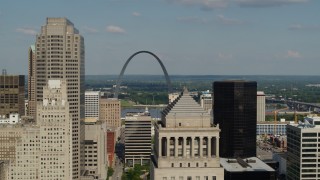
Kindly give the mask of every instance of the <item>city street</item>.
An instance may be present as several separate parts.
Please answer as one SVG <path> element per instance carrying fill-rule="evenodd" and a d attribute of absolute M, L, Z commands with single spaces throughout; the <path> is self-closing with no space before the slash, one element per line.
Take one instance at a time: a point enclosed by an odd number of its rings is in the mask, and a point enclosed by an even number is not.
<path fill-rule="evenodd" d="M 113 176 L 112 176 L 108 179 L 113 180 L 121 180 L 121 178 L 123 171 L 123 165 L 117 156 L 116 156 L 115 160 L 115 164 L 113 168 L 114 170 Z"/>

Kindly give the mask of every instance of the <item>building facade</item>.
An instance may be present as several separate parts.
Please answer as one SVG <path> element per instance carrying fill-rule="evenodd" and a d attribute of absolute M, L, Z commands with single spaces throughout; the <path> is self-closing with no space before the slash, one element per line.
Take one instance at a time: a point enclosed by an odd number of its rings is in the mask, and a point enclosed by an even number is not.
<path fill-rule="evenodd" d="M 257 122 L 264 122 L 265 120 L 265 95 L 263 91 L 258 91 L 257 94 Z"/>
<path fill-rule="evenodd" d="M 17 113 L 21 116 L 25 115 L 24 94 L 25 80 L 25 76 L 23 75 L 7 75 L 5 69 L 1 76 L 0 77 L 0 116 L 4 116 L 8 118 L 11 113 Z"/>
<path fill-rule="evenodd" d="M 121 101 L 115 98 L 111 98 L 105 99 L 105 98 L 100 100 L 100 105 L 99 120 L 106 123 L 107 128 L 117 128 L 121 127 Z"/>
<path fill-rule="evenodd" d="M 40 133 L 40 128 L 37 126 L 32 125 L 24 127 L 21 133 L 21 138 L 18 139 L 16 143 L 16 158 L 15 162 L 10 164 L 9 171 L 8 179 L 19 179 L 23 180 L 38 179 L 43 179 L 40 175 L 40 137 L 39 139 Z"/>
<path fill-rule="evenodd" d="M 296 125 L 288 125 L 287 128 L 287 171 L 287 180 L 297 180 L 316 179 L 320 179 L 320 168 L 318 165 L 320 154 L 320 148 L 318 145 L 320 137 L 320 130 L 319 126 L 312 125 L 307 122 Z"/>
<path fill-rule="evenodd" d="M 109 167 L 113 167 L 114 160 L 115 156 L 115 151 L 116 139 L 115 134 L 116 134 L 114 130 L 108 129 L 107 132 L 107 153 L 108 165 Z"/>
<path fill-rule="evenodd" d="M 143 113 L 127 113 L 125 119 L 125 160 L 126 166 L 131 167 L 132 167 L 136 164 L 144 165 L 148 165 L 150 161 L 151 149 L 151 118 L 150 113 L 147 111 Z"/>
<path fill-rule="evenodd" d="M 184 92 L 165 108 L 162 113 L 162 119 L 159 123 L 155 124 L 155 137 L 154 154 L 151 158 L 151 179 L 158 180 L 167 180 L 172 179 L 183 180 L 190 180 L 194 179 L 199 180 L 207 180 L 211 179 L 220 180 L 224 179 L 224 172 L 222 167 L 220 167 L 219 156 L 219 127 L 213 126 L 210 122 L 210 114 L 200 107 L 200 105 L 194 100 L 185 88 Z"/>
<path fill-rule="evenodd" d="M 212 109 L 213 105 L 212 93 L 208 92 L 210 91 L 206 91 L 201 94 L 203 95 L 200 95 L 200 102 L 201 106 L 204 110 L 208 111 Z"/>
<path fill-rule="evenodd" d="M 241 81 L 219 81 L 213 83 L 214 95 L 214 122 L 217 126 L 218 123 L 221 129 L 220 138 L 220 156 L 226 158 L 235 158 L 256 157 L 256 143 L 257 101 L 257 82 Z"/>
<path fill-rule="evenodd" d="M 273 122 L 258 122 L 257 125 L 257 131 L 256 135 L 269 135 L 274 134 L 275 130 L 277 135 L 286 135 L 286 126 L 291 123 L 288 121 L 286 122 L 277 122 L 276 124 Z"/>
<path fill-rule="evenodd" d="M 58 80 L 48 80 L 48 85 L 43 88 L 43 101 L 37 103 L 37 124 L 40 129 L 40 135 L 38 139 L 40 139 L 40 152 L 39 156 L 40 160 L 39 166 L 40 174 L 40 179 L 72 179 L 72 160 L 71 162 L 72 156 L 69 152 L 73 145 L 71 140 L 72 134 L 72 117 L 70 113 L 70 108 L 67 95 L 67 88 L 66 81 Z"/>
<path fill-rule="evenodd" d="M 35 67 L 36 63 L 36 58 L 35 47 L 36 46 L 32 45 L 29 47 L 28 54 L 28 106 L 27 115 L 32 117 L 36 117 L 36 109 L 35 84 L 35 77 L 36 69 Z"/>
<path fill-rule="evenodd" d="M 20 122 L 21 118 L 20 120 L 20 117 L 18 113 L 11 113 L 8 118 L 4 117 L 0 117 L 0 124 L 16 124 L 16 123 Z"/>
<path fill-rule="evenodd" d="M 17 142 L 21 137 L 24 130 L 24 129 L 23 125 L 19 124 L 9 124 L 5 123 L 7 124 L 0 124 L 0 160 L 15 162 L 16 158 L 16 144 Z"/>
<path fill-rule="evenodd" d="M 85 94 L 85 118 L 91 118 L 91 117 L 95 118 L 99 118 L 99 111 L 101 92 L 99 91 L 86 91 Z"/>
<path fill-rule="evenodd" d="M 107 171 L 108 167 L 107 158 L 107 146 L 106 148 L 107 142 L 107 135 L 106 130 L 105 123 L 98 123 L 94 124 L 86 124 L 85 127 L 86 134 L 85 135 L 85 169 L 86 171 L 85 176 L 92 176 L 95 178 L 93 179 L 105 180 L 107 177 Z"/>
<path fill-rule="evenodd" d="M 35 63 L 29 63 L 29 72 L 34 73 L 34 87 L 30 86 L 35 90 L 30 89 L 30 102 L 42 102 L 43 98 L 43 89 L 49 79 L 62 79 L 66 81 L 67 91 L 67 100 L 69 103 L 69 108 L 72 119 L 72 145 L 71 149 L 72 169 L 72 179 L 79 179 L 80 177 L 81 170 L 84 170 L 84 150 L 83 141 L 85 137 L 83 121 L 84 121 L 85 105 L 84 93 L 85 59 L 84 40 L 72 23 L 67 18 L 47 18 L 47 21 L 45 25 L 41 27 L 41 32 L 36 37 L 34 52 L 31 47 L 31 53 L 29 50 L 29 61 L 34 57 L 30 58 L 31 54 L 34 54 Z M 30 107 L 30 112 L 33 112 L 32 107 Z M 32 78 L 30 80 L 29 84 L 32 84 Z"/>

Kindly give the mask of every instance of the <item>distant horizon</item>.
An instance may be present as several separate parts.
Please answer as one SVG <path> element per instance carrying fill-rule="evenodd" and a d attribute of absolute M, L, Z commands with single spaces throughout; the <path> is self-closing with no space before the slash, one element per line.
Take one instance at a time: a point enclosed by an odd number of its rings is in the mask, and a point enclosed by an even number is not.
<path fill-rule="evenodd" d="M 225 75 L 209 74 L 205 75 L 189 74 L 169 74 L 169 76 L 320 76 L 320 74 L 318 75 L 311 75 L 313 74 L 307 75 L 296 75 L 290 74 L 292 75 L 277 74 L 273 75 L 263 74 L 242 74 L 244 75 L 238 74 L 231 74 Z M 165 76 L 162 74 L 125 74 L 122 76 Z M 119 76 L 119 74 L 85 74 L 85 76 Z M 28 76 L 28 74 L 17 74 L 7 73 L 7 75 L 21 75 Z"/>

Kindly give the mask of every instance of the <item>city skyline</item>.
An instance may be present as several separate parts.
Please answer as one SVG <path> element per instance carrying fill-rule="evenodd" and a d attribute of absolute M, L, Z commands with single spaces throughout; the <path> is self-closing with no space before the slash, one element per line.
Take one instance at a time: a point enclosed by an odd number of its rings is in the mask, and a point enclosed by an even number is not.
<path fill-rule="evenodd" d="M 66 17 L 77 25 L 86 42 L 86 74 L 90 75 L 101 74 L 119 74 L 121 68 L 129 56 L 138 51 L 145 50 L 153 52 L 162 60 L 168 71 L 169 75 L 250 75 L 254 74 L 269 75 L 320 75 L 317 71 L 320 55 L 317 48 L 320 44 L 320 37 L 316 35 L 320 32 L 320 24 L 315 17 L 319 14 L 318 9 L 320 1 L 310 0 L 206 0 L 158 0 L 154 1 L 138 0 L 131 1 L 123 0 L 95 1 L 95 3 L 83 0 L 75 2 L 70 1 L 60 1 L 48 2 L 36 1 L 20 2 L 19 7 L 12 1 L 4 0 L 0 9 L 0 34 L 2 38 L 0 44 L 1 68 L 6 68 L 10 74 L 27 74 L 28 58 L 28 48 L 35 42 L 35 35 L 40 33 L 40 28 L 47 17 Z M 158 74 L 162 74 L 161 69 L 153 57 L 146 55 L 138 55 L 128 67 L 126 74 Z M 35 3 L 37 9 L 33 11 Z"/>

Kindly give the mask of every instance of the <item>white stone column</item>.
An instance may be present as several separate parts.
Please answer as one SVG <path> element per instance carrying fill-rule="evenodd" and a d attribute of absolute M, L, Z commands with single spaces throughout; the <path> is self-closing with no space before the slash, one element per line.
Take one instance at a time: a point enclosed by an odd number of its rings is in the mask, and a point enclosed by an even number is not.
<path fill-rule="evenodd" d="M 182 146 L 183 150 L 183 157 L 186 157 L 186 145 L 187 137 L 183 137 L 183 148 Z"/>
<path fill-rule="evenodd" d="M 157 138 L 160 140 L 157 140 L 161 142 L 158 142 L 159 146 L 158 149 L 159 147 L 158 152 L 158 157 L 161 157 L 162 155 L 162 137 Z"/>
<path fill-rule="evenodd" d="M 170 137 L 167 137 L 167 150 L 166 148 L 167 152 L 167 157 L 170 157 Z"/>
<path fill-rule="evenodd" d="M 199 139 L 199 157 L 203 157 L 203 137 L 200 136 Z"/>
<path fill-rule="evenodd" d="M 213 137 L 208 137 L 207 148 L 207 156 L 211 158 L 211 138 Z"/>
<path fill-rule="evenodd" d="M 216 155 L 217 159 L 219 156 L 219 141 L 220 137 L 218 138 L 217 136 L 216 141 Z"/>
<path fill-rule="evenodd" d="M 175 137 L 175 141 L 174 150 L 174 156 L 177 157 L 178 157 L 178 149 L 179 143 L 178 145 L 179 137 Z"/>
<path fill-rule="evenodd" d="M 195 147 L 194 143 L 195 141 L 195 137 L 191 137 L 191 148 L 190 149 L 191 157 L 194 157 L 194 147 Z"/>

